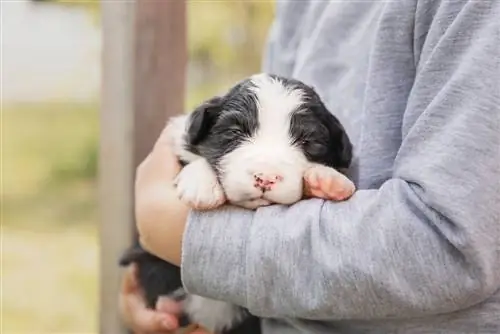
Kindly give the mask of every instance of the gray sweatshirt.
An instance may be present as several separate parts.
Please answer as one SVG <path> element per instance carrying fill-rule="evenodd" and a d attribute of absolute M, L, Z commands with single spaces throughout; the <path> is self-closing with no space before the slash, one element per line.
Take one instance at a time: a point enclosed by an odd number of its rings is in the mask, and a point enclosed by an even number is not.
<path fill-rule="evenodd" d="M 350 171 L 359 189 L 349 201 L 337 203 L 317 199 L 305 200 L 289 207 L 276 205 L 251 211 L 230 207 L 210 212 L 191 212 L 183 241 L 182 277 L 184 286 L 189 292 L 242 305 L 261 318 L 264 333 L 405 333 L 500 333 L 500 0 L 452 1 L 439 0 L 355 1 L 279 0 L 265 59 L 264 71 L 300 79 L 315 87 L 328 106 L 343 122 L 355 145 L 356 159 Z"/>

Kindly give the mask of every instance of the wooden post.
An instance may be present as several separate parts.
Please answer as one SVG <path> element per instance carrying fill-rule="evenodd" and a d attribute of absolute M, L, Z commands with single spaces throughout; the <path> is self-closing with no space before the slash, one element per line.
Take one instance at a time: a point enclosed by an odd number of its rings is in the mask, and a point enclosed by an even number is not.
<path fill-rule="evenodd" d="M 153 145 L 169 117 L 183 112 L 186 77 L 187 50 L 186 39 L 186 2 L 181 0 L 175 1 L 138 1 L 136 7 L 136 24 L 135 67 L 135 148 L 134 161 L 137 166 L 150 151 Z"/>
<path fill-rule="evenodd" d="M 123 251 L 136 237 L 133 215 L 133 178 L 136 167 L 150 151 L 168 118 L 183 111 L 186 80 L 185 76 L 187 59 L 186 30 L 186 1 L 140 1 L 101 1 L 103 24 L 103 80 L 101 126 L 100 171 L 101 240 L 100 307 L 100 334 L 118 334 L 127 332 L 120 320 L 117 301 L 121 276 L 118 260 Z"/>
<path fill-rule="evenodd" d="M 127 333 L 121 321 L 117 306 L 121 275 L 121 271 L 118 265 L 119 256 L 129 244 L 132 237 L 132 196 L 133 168 L 134 126 L 133 89 L 134 3 L 130 1 L 102 1 L 102 13 L 103 41 L 102 68 L 102 97 L 100 120 L 99 190 L 100 216 L 100 289 L 99 332 L 103 334 Z"/>

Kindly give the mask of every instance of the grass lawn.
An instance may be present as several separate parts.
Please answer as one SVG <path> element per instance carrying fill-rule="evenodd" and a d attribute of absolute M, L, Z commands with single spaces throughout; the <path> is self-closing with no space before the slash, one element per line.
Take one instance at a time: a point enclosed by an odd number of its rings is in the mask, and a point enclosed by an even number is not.
<path fill-rule="evenodd" d="M 3 324 L 0 332 L 5 334 L 30 333 L 97 333 L 98 267 L 97 211 L 95 169 L 98 118 L 96 104 L 55 104 L 25 105 L 3 106 L 2 115 L 2 162 L 3 176 L 2 199 L 2 283 L 3 287 L 2 306 Z"/>
<path fill-rule="evenodd" d="M 2 162 L 3 182 L 1 198 L 2 202 L 2 282 L 3 286 L 2 307 L 3 322 L 0 334 L 33 333 L 62 333 L 67 334 L 96 333 L 98 325 L 98 238 L 96 169 L 98 136 L 98 110 L 96 104 L 55 103 L 4 105 L 2 112 Z M 188 111 L 217 89 L 213 87 L 205 88 L 191 94 L 186 104 Z"/>
<path fill-rule="evenodd" d="M 3 324 L 2 333 L 93 333 L 97 332 L 97 306 L 98 296 L 97 285 L 98 245 L 95 231 L 79 227 L 72 230 L 55 228 L 44 231 L 29 231 L 8 227 L 3 230 L 3 296 Z"/>

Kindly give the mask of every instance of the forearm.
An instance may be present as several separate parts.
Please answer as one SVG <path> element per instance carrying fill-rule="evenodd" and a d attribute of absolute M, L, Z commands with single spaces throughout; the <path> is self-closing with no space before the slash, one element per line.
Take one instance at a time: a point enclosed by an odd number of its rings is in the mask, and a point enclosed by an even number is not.
<path fill-rule="evenodd" d="M 294 317 L 316 319 L 369 319 L 389 317 L 415 317 L 463 309 L 483 300 L 499 288 L 500 264 L 499 186 L 500 174 L 500 124 L 497 110 L 500 103 L 498 50 L 500 43 L 498 29 L 499 2 L 443 2 L 421 2 L 439 7 L 435 18 L 419 21 L 432 23 L 430 28 L 419 25 L 416 72 L 415 79 L 401 124 L 402 141 L 391 167 L 391 176 L 378 189 L 360 190 L 347 202 L 335 203 L 313 200 L 303 201 L 288 208 L 279 206 L 262 208 L 253 213 L 235 209 L 205 213 L 192 212 L 184 237 L 182 269 L 184 284 L 191 292 L 244 305 L 257 315 L 268 317 Z M 428 14 L 424 7 L 419 15 Z"/>
<path fill-rule="evenodd" d="M 166 191 L 164 183 L 157 186 L 157 192 L 152 189 L 146 193 L 147 197 L 136 198 L 136 217 L 139 235 L 139 240 L 142 247 L 153 254 L 172 264 L 180 266 L 181 260 L 181 242 L 185 227 L 185 223 L 189 208 L 176 198 L 167 199 L 172 196 L 176 196 L 175 191 Z M 175 203 L 175 205 L 165 205 L 170 202 Z M 166 236 L 168 237 L 168 242 L 165 242 Z"/>
<path fill-rule="evenodd" d="M 498 243 L 497 235 L 488 234 L 478 235 L 455 223 L 441 217 L 421 201 L 419 191 L 401 180 L 394 179 L 386 183 L 380 190 L 359 191 L 350 201 L 343 203 L 332 203 L 315 200 L 304 201 L 290 208 L 278 207 L 263 208 L 253 214 L 236 210 L 207 214 L 193 213 L 184 239 L 183 278 L 186 288 L 193 293 L 226 300 L 245 306 L 254 314 L 267 317 L 292 317 L 329 320 L 348 318 L 365 319 L 422 315 L 453 311 L 476 303 L 492 292 L 491 280 L 499 274 L 498 269 L 490 265 Z"/>

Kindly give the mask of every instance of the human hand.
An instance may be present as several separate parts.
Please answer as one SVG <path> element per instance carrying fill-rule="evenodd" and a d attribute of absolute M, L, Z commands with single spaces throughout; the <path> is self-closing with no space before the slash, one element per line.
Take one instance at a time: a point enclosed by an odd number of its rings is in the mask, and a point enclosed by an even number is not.
<path fill-rule="evenodd" d="M 181 168 L 172 148 L 172 144 L 168 127 L 166 127 L 160 135 L 151 152 L 137 169 L 135 183 L 135 212 L 137 229 L 139 233 L 139 240 L 143 248 L 149 252 L 175 265 L 180 265 L 182 236 L 186 221 L 189 208 L 186 204 L 179 200 L 177 193 L 174 187 L 174 180 Z"/>
<path fill-rule="evenodd" d="M 178 321 L 177 316 L 179 307 L 174 303 L 168 304 L 166 308 L 155 310 L 147 308 L 139 285 L 136 278 L 136 273 L 137 269 L 136 265 L 131 265 L 126 270 L 123 277 L 121 287 L 119 298 L 119 308 L 123 319 L 129 328 L 138 334 L 155 333 L 171 333 L 178 328 Z"/>
<path fill-rule="evenodd" d="M 140 165 L 137 170 L 135 188 L 135 208 L 137 228 L 139 232 L 141 245 L 149 252 L 175 265 L 180 265 L 182 237 L 189 209 L 188 205 L 179 199 L 178 194 L 174 186 L 174 181 L 181 169 L 180 165 L 173 151 L 173 145 L 170 135 L 170 129 L 167 125 L 161 134 L 152 151 Z M 355 190 L 354 185 L 347 177 L 332 168 L 317 164 L 313 164 L 304 174 L 304 193 L 306 197 L 315 197 L 328 200 L 339 201 L 349 198 Z"/>
<path fill-rule="evenodd" d="M 119 307 L 121 315 L 127 326 L 136 334 L 169 334 L 178 333 L 179 323 L 178 318 L 181 313 L 181 306 L 177 302 L 164 297 L 160 298 L 154 310 L 147 307 L 136 278 L 136 271 L 137 269 L 135 265 L 130 265 L 126 270 L 123 277 L 121 287 L 119 298 Z M 185 329 L 182 333 L 199 334 L 210 334 L 194 325 Z"/>

